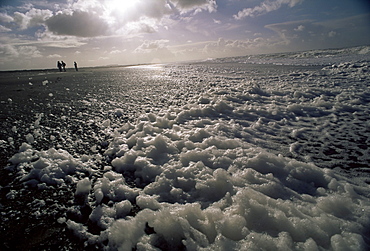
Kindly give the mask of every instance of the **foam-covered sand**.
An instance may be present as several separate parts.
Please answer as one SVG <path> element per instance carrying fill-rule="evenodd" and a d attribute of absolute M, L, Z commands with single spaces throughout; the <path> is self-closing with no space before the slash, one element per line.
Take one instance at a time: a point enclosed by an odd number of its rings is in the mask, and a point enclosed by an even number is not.
<path fill-rule="evenodd" d="M 368 186 L 369 154 L 369 62 L 361 61 L 336 64 L 324 67 L 280 67 L 276 66 L 254 67 L 243 64 L 211 63 L 161 66 L 155 69 L 124 69 L 148 75 L 153 82 L 171 83 L 177 86 L 153 92 L 145 97 L 158 101 L 165 97 L 165 104 L 149 107 L 142 103 L 133 106 L 146 112 L 132 116 L 128 103 L 118 105 L 119 99 L 112 98 L 110 108 L 104 111 L 105 117 L 95 117 L 86 110 L 76 114 L 81 122 L 96 126 L 96 143 L 85 144 L 85 151 L 71 151 L 79 142 L 63 143 L 60 138 L 68 141 L 71 134 L 59 128 L 60 136 L 43 123 L 51 114 L 37 114 L 19 149 L 9 160 L 11 164 L 6 168 L 16 174 L 24 189 L 51 190 L 58 198 L 58 191 L 72 190 L 73 198 L 66 204 L 56 206 L 65 209 L 65 213 L 57 217 L 57 223 L 72 231 L 86 247 L 109 250 L 363 250 L 369 249 L 370 205 L 370 190 Z M 61 141 L 52 146 L 37 150 L 36 144 L 46 135 L 53 141 Z M 35 214 L 42 215 L 48 198 L 34 202 Z M 101 99 L 81 98 L 80 102 L 89 107 L 104 103 Z M 9 200 L 16 200 L 20 192 L 13 188 L 6 195 Z M 66 117 L 61 120 L 76 122 L 73 118 Z M 88 138 L 82 129 L 80 138 Z M 137 77 L 143 83 L 149 79 Z M 3 148 L 11 143 L 3 141 Z M 137 116 L 135 120 L 123 119 Z M 183 97 L 183 103 L 175 101 Z M 187 81 L 192 81 L 190 88 Z"/>

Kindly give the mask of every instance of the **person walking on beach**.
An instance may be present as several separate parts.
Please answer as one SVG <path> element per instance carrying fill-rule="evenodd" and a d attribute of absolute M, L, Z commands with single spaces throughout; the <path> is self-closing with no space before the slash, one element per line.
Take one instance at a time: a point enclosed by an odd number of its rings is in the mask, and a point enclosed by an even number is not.
<path fill-rule="evenodd" d="M 78 67 L 76 62 L 74 62 L 74 66 L 76 71 L 78 71 Z"/>
<path fill-rule="evenodd" d="M 63 71 L 66 72 L 66 68 L 64 67 L 66 67 L 66 63 L 63 61 L 61 61 L 62 67 L 63 67 Z"/>
<path fill-rule="evenodd" d="M 62 72 L 62 63 L 59 61 L 57 61 L 57 66 L 60 72 Z"/>

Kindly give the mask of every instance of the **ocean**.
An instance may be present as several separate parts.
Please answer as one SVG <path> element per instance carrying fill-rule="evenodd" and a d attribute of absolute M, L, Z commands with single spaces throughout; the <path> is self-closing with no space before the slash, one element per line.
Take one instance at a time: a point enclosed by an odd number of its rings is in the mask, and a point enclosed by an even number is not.
<path fill-rule="evenodd" d="M 370 89 L 370 46 L 352 48 L 247 56 L 167 64 L 82 68 L 77 73 L 68 68 L 66 73 L 51 70 L 0 72 L 0 117 L 1 181 L 1 250 L 276 250 L 368 250 L 370 246 Z"/>

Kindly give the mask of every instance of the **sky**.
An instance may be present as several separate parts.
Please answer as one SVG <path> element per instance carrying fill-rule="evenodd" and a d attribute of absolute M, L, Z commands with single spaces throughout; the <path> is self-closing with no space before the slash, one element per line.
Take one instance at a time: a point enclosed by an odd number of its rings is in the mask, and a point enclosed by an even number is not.
<path fill-rule="evenodd" d="M 147 63 L 162 63 L 225 57 L 331 48 L 339 48 L 363 45 L 370 45 L 370 1 L 365 0 L 184 0 L 27 0 L 0 0 L 0 70 L 46 69 L 56 67 L 56 62 L 62 60 L 67 63 L 67 67 L 73 67 L 73 62 L 77 61 L 80 67 L 115 65 L 127 65 Z"/>

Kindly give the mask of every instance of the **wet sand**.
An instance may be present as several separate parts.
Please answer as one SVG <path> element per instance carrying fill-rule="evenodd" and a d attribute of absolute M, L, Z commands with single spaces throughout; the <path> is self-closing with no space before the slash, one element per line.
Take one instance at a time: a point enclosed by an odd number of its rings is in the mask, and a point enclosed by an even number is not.
<path fill-rule="evenodd" d="M 90 71 L 82 70 L 78 72 L 74 71 L 61 72 L 50 70 L 37 70 L 32 71 L 24 71 L 2 72 L 0 74 L 0 103 L 9 102 L 11 98 L 11 100 L 16 102 L 36 96 L 46 94 L 49 90 L 44 87 L 53 83 L 53 88 L 59 89 L 57 83 L 63 79 L 70 78 L 85 74 Z"/>

